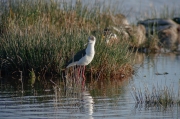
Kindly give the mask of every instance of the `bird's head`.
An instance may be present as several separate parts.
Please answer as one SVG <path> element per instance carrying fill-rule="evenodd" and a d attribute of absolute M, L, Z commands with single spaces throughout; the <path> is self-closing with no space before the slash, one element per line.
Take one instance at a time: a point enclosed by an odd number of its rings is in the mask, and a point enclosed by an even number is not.
<path fill-rule="evenodd" d="M 88 43 L 95 43 L 96 42 L 96 38 L 92 35 L 88 37 Z"/>
<path fill-rule="evenodd" d="M 180 18 L 179 17 L 175 17 L 174 19 L 173 17 L 173 21 L 174 21 L 179 24 L 180 24 Z"/>

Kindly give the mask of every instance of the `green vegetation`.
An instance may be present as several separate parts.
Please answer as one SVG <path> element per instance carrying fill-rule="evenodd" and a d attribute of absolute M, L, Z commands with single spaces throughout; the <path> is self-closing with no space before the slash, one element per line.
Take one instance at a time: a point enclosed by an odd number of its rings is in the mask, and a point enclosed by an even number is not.
<path fill-rule="evenodd" d="M 52 1 L 47 2 L 43 0 L 30 1 L 28 0 L 19 0 L 14 3 L 12 2 L 9 3 L 9 7 L 5 7 L 1 2 L 0 6 L 2 13 L 0 17 L 0 70 L 9 74 L 10 75 L 15 71 L 22 71 L 24 75 L 28 75 L 34 72 L 33 77 L 43 76 L 50 74 L 60 74 L 65 70 L 64 64 L 69 61 L 76 52 L 84 48 L 84 45 L 87 41 L 88 36 L 92 34 L 96 37 L 97 41 L 95 47 L 96 52 L 95 57 L 93 61 L 87 68 L 88 73 L 95 75 L 102 74 L 101 76 L 117 76 L 113 74 L 121 75 L 121 71 L 128 69 L 124 74 L 131 75 L 132 68 L 129 64 L 129 58 L 131 54 L 128 50 L 128 43 L 124 42 L 120 42 L 110 47 L 106 45 L 102 37 L 103 33 L 103 29 L 107 27 L 112 23 L 110 18 L 108 15 L 104 15 L 108 8 L 104 8 L 101 12 L 101 5 L 95 5 L 94 9 L 90 9 L 87 5 L 82 6 L 81 2 L 77 1 L 75 5 L 71 4 L 64 3 L 60 3 Z"/>

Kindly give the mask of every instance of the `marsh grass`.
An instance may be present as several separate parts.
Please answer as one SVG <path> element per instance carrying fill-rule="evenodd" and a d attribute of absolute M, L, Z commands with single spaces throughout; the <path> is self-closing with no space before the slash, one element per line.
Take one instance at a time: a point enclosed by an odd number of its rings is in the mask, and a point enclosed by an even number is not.
<path fill-rule="evenodd" d="M 157 85 L 158 86 L 153 85 L 151 89 L 147 87 L 146 86 L 143 92 L 142 89 L 136 88 L 137 87 L 132 87 L 132 95 L 137 104 L 145 104 L 147 106 L 159 106 L 166 107 L 171 106 L 177 104 L 179 105 L 180 99 L 180 90 L 176 91 L 174 89 L 172 85 L 170 86 L 166 86 L 162 87 Z"/>
<path fill-rule="evenodd" d="M 128 60 L 131 54 L 128 50 L 128 42 L 121 42 L 110 47 L 106 45 L 102 37 L 102 32 L 104 28 L 112 24 L 110 17 L 100 10 L 101 6 L 96 4 L 93 9 L 89 9 L 89 6 L 87 5 L 82 6 L 82 3 L 77 1 L 75 5 L 64 2 L 60 3 L 52 1 L 36 0 L 38 1 L 19 0 L 15 2 L 9 1 L 8 6 L 4 6 L 1 2 L 0 6 L 2 12 L 1 16 L 0 33 L 0 68 L 3 74 L 11 75 L 15 71 L 22 71 L 24 75 L 28 75 L 33 70 L 36 77 L 38 76 L 56 74 L 61 75 L 65 69 L 64 65 L 71 59 L 76 52 L 86 47 L 84 45 L 87 41 L 88 35 L 94 34 L 97 40 L 95 47 L 96 52 L 95 57 L 93 61 L 87 68 L 87 74 L 91 74 L 96 77 L 100 72 L 104 75 L 100 76 L 111 76 L 112 73 L 120 74 L 121 67 L 129 65 L 129 61 Z M 109 9 L 104 8 L 104 12 Z"/>

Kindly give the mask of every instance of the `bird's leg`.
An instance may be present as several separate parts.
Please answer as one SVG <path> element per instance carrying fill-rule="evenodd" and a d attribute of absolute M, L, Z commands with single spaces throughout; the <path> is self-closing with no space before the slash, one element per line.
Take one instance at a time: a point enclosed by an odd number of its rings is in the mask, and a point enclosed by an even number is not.
<path fill-rule="evenodd" d="M 77 75 L 78 76 L 77 79 L 80 77 L 80 72 L 81 66 L 78 66 L 78 70 Z"/>
<path fill-rule="evenodd" d="M 82 71 L 81 70 L 81 66 L 78 66 L 77 70 L 77 74 L 75 75 L 77 75 L 77 79 L 79 79 L 81 75 Z"/>
<path fill-rule="evenodd" d="M 79 79 L 81 74 L 81 66 L 77 66 L 76 79 L 76 83 L 79 83 Z"/>
<path fill-rule="evenodd" d="M 81 74 L 80 79 L 80 83 L 82 83 L 84 79 L 84 66 L 81 66 Z"/>
<path fill-rule="evenodd" d="M 75 79 L 76 80 L 77 79 L 78 67 L 75 67 L 74 73 Z"/>
<path fill-rule="evenodd" d="M 85 80 L 86 80 L 85 73 L 85 64 L 83 67 L 83 73 L 82 71 L 83 80 L 82 85 L 84 88 Z"/>

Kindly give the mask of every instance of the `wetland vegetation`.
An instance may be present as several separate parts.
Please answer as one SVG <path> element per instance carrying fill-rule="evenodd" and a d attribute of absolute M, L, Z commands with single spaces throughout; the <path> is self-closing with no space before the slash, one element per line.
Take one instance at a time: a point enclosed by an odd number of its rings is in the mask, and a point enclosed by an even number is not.
<path fill-rule="evenodd" d="M 107 27 L 112 23 L 110 17 L 107 15 L 103 15 L 110 9 L 103 7 L 103 10 L 101 10 L 101 6 L 96 4 L 91 10 L 87 5 L 82 6 L 82 3 L 77 1 L 75 5 L 71 4 L 57 2 L 51 1 L 47 2 L 43 0 L 32 1 L 24 0 L 19 0 L 15 2 L 10 1 L 8 6 L 1 4 L 1 10 L 2 12 L 0 22 L 0 53 L 1 75 L 9 75 L 16 74 L 20 71 L 22 71 L 23 76 L 27 76 L 33 71 L 35 75 L 41 77 L 47 75 L 52 75 L 56 74 L 60 76 L 65 69 L 64 65 L 69 61 L 76 52 L 84 48 L 84 45 L 87 41 L 88 36 L 92 34 L 96 36 L 97 42 L 95 48 L 96 52 L 95 57 L 93 61 L 88 67 L 86 71 L 88 74 L 97 75 L 101 72 L 101 77 L 103 78 L 107 76 L 116 77 L 114 78 L 120 77 L 122 72 L 125 78 L 132 74 L 132 67 L 129 61 L 129 58 L 131 54 L 131 51 L 128 51 L 128 42 L 124 41 L 117 44 L 113 44 L 110 49 L 106 44 L 103 38 L 103 29 Z M 117 35 L 121 38 L 120 34 Z"/>

